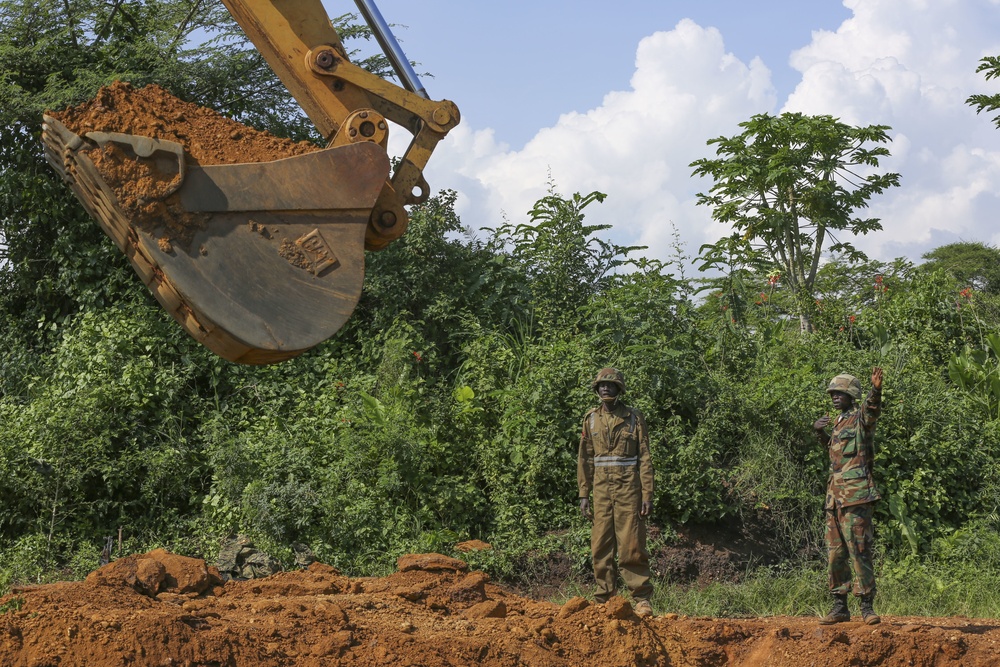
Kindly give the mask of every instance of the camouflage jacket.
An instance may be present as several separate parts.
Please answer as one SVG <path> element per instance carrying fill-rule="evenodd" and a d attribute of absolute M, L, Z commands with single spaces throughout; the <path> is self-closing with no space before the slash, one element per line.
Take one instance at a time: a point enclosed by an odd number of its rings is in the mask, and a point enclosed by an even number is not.
<path fill-rule="evenodd" d="M 595 484 L 595 470 L 608 471 L 634 470 L 640 483 L 642 500 L 652 502 L 654 493 L 654 474 L 650 455 L 647 425 L 641 412 L 619 401 L 609 416 L 602 415 L 600 406 L 589 411 L 584 418 L 578 457 L 578 482 L 579 498 L 588 498 Z M 601 484 L 610 477 L 597 473 L 596 483 Z"/>
<path fill-rule="evenodd" d="M 828 445 L 830 464 L 825 509 L 857 505 L 876 501 L 881 497 L 875 486 L 872 474 L 874 454 L 874 436 L 876 423 L 881 411 L 881 392 L 872 389 L 860 406 L 855 404 L 852 409 L 842 413 L 836 418 Z"/>

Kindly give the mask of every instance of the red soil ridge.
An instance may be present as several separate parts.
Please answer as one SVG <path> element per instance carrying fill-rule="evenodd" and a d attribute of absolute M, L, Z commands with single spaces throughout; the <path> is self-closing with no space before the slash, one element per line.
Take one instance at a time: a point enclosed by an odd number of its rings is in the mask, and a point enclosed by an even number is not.
<path fill-rule="evenodd" d="M 1000 622 L 959 618 L 935 619 L 884 617 L 881 626 L 867 626 L 857 621 L 822 628 L 815 618 L 716 619 L 679 617 L 674 614 L 639 620 L 626 600 L 618 597 L 601 606 L 576 597 L 561 605 L 524 598 L 491 583 L 485 573 L 469 570 L 464 562 L 435 553 L 400 557 L 396 574 L 383 578 L 348 578 L 323 563 L 261 579 L 222 583 L 216 570 L 200 560 L 158 551 L 122 558 L 92 573 L 85 581 L 18 588 L 0 599 L 0 666 L 224 665 L 257 667 L 354 665 L 532 667 L 599 665 L 610 667 L 680 666 L 815 667 L 857 666 L 920 667 L 1000 665 Z"/>

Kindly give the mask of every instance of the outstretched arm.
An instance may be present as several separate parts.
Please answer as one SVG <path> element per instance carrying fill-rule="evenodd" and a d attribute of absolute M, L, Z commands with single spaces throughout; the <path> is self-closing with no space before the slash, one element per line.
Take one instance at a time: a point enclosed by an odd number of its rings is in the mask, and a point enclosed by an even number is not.
<path fill-rule="evenodd" d="M 872 388 L 862 404 L 862 422 L 866 428 L 872 428 L 881 414 L 881 394 L 883 383 L 883 369 L 880 367 L 874 367 L 871 376 Z"/>

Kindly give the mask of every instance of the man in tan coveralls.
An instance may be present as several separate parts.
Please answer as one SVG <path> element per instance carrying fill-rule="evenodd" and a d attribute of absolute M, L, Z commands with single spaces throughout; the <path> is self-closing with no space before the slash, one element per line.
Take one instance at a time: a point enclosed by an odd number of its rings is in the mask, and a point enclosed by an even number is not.
<path fill-rule="evenodd" d="M 586 517 L 591 517 L 590 495 L 593 490 L 593 524 L 591 541 L 593 564 L 597 586 L 596 600 L 603 603 L 615 595 L 617 578 L 615 555 L 617 551 L 618 567 L 635 601 L 635 612 L 642 617 L 653 614 L 649 600 L 653 592 L 646 541 L 645 519 L 651 512 L 653 504 L 654 474 L 650 457 L 647 426 L 641 412 L 625 405 L 621 398 L 625 391 L 624 375 L 616 369 L 604 368 L 597 375 L 591 386 L 601 399 L 601 405 L 589 411 L 584 418 L 578 457 L 578 480 L 580 511 Z"/>

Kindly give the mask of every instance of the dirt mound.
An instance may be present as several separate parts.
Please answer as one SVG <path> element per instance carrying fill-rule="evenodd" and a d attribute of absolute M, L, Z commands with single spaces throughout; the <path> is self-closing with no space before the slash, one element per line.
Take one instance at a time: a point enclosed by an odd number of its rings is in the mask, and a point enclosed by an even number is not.
<path fill-rule="evenodd" d="M 320 150 L 310 142 L 293 142 L 236 122 L 213 110 L 180 100 L 155 83 L 138 89 L 123 81 L 100 89 L 94 99 L 78 106 L 48 113 L 80 137 L 92 132 L 118 133 L 174 142 L 183 148 L 185 165 L 212 165 L 266 162 Z M 205 225 L 204 217 L 185 211 L 174 194 L 181 181 L 177 156 L 170 162 L 161 154 L 159 159 L 137 159 L 136 155 L 113 142 L 86 151 L 105 183 L 110 187 L 127 218 L 149 234 L 157 230 L 167 252 L 171 241 L 177 241 L 186 246 L 195 232 Z"/>
<path fill-rule="evenodd" d="M 137 89 L 126 82 L 116 82 L 100 89 L 93 100 L 51 115 L 62 122 L 68 129 L 81 136 L 92 131 L 122 133 L 178 142 L 185 150 L 191 163 L 201 165 L 230 164 L 268 161 L 319 150 L 317 146 L 307 142 L 294 142 L 247 126 L 226 117 L 211 109 L 182 101 L 154 83 Z"/>
<path fill-rule="evenodd" d="M 14 666 L 207 665 L 408 665 L 563 666 L 587 664 L 612 666 L 794 666 L 802 665 L 971 666 L 1000 664 L 1000 622 L 958 619 L 885 618 L 879 627 L 854 622 L 823 628 L 810 618 L 774 618 L 743 620 L 699 619 L 668 615 L 640 621 L 621 597 L 601 606 L 576 597 L 561 606 L 519 597 L 491 583 L 483 572 L 468 572 L 461 562 L 435 553 L 401 557 L 400 572 L 385 578 L 349 578 L 318 562 L 303 570 L 221 585 L 203 562 L 157 551 L 119 560 L 91 574 L 86 581 L 22 588 L 0 599 L 0 664 Z"/>
<path fill-rule="evenodd" d="M 223 582 L 216 567 L 207 567 L 204 561 L 168 553 L 161 548 L 147 554 L 127 556 L 91 573 L 86 579 L 87 583 L 96 586 L 122 587 L 127 586 L 142 594 L 154 596 L 161 592 L 186 593 L 202 593 L 215 586 L 220 586 Z"/>

